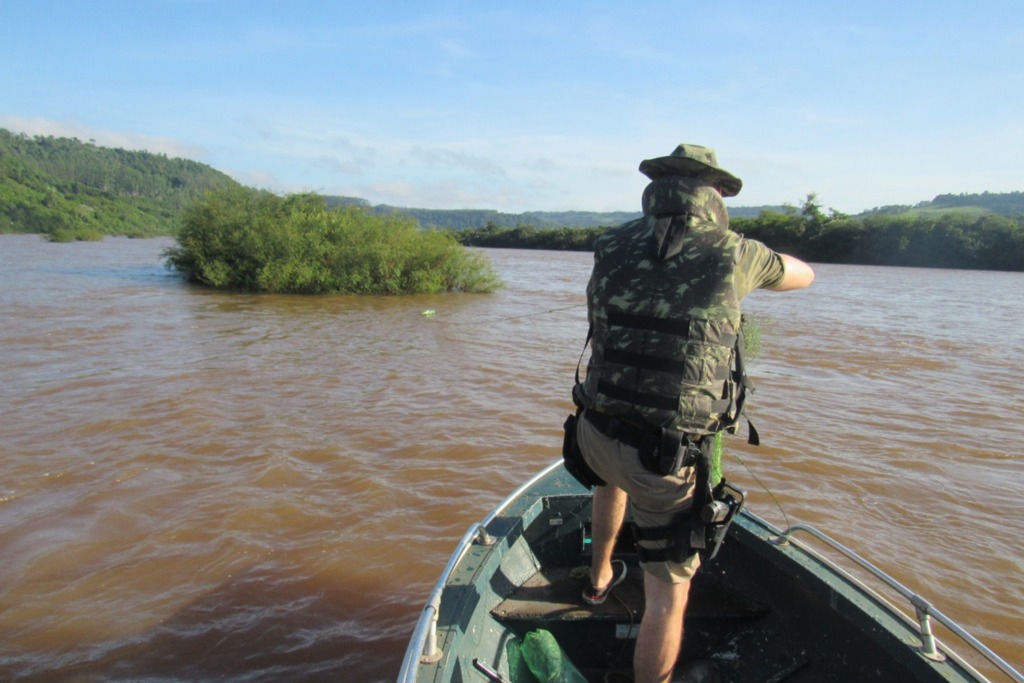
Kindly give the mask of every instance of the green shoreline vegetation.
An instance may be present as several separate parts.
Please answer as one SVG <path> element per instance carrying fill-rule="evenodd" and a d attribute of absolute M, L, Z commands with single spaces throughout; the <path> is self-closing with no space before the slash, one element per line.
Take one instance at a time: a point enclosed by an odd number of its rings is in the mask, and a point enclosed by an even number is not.
<path fill-rule="evenodd" d="M 1021 196 L 1020 212 L 1011 216 L 975 210 L 932 210 L 889 213 L 881 210 L 854 217 L 822 209 L 815 194 L 808 195 L 801 207 L 786 207 L 781 210 L 763 210 L 755 217 L 731 217 L 729 226 L 737 232 L 810 262 L 843 264 L 1024 271 L 1024 193 L 1010 193 Z M 595 239 L 611 227 L 539 229 L 532 226 L 500 227 L 492 223 L 478 230 L 463 230 L 451 233 L 464 245 L 480 247 L 591 251 Z"/>
<path fill-rule="evenodd" d="M 378 277 L 381 292 L 429 291 L 435 288 L 482 292 L 496 285 L 493 272 L 454 246 L 587 251 L 595 238 L 612 226 L 641 215 L 637 213 L 550 212 L 504 213 L 481 210 L 432 210 L 371 205 L 361 198 L 305 196 L 277 197 L 242 186 L 227 175 L 201 163 L 144 152 L 105 148 L 68 138 L 30 137 L 0 129 L 0 233 L 38 233 L 51 241 L 94 240 L 113 234 L 133 237 L 178 236 L 179 246 L 168 254 L 173 266 L 198 283 L 258 291 L 374 291 L 367 278 Z M 810 262 L 1024 271 L 1024 192 L 941 195 L 915 206 L 887 206 L 852 216 L 824 209 L 813 193 L 800 206 L 729 207 L 734 230 Z M 198 236 L 204 213 L 212 222 L 205 242 Z M 244 210 L 253 211 L 253 225 L 243 226 Z M 355 270 L 348 276 L 337 270 L 344 262 Z M 424 250 L 418 262 L 412 257 L 417 248 Z M 428 277 L 425 266 L 439 270 Z M 233 249 L 224 239 L 238 239 Z M 352 261 L 360 253 L 366 263 Z"/>

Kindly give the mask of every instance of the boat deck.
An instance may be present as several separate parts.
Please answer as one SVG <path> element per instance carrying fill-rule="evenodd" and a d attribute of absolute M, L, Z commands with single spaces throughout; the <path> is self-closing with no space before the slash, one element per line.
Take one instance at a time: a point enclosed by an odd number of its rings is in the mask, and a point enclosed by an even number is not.
<path fill-rule="evenodd" d="M 546 569 L 537 572 L 491 612 L 496 619 L 521 635 L 539 627 L 549 630 L 570 654 L 570 658 L 591 681 L 603 681 L 607 671 L 629 671 L 637 629 L 643 614 L 644 601 L 642 571 L 634 564 L 625 579 L 603 605 L 591 606 L 582 602 L 580 595 L 588 580 L 586 567 Z M 714 658 L 717 677 L 699 679 L 722 681 L 770 680 L 779 681 L 850 680 L 846 677 L 824 679 L 821 666 L 813 667 L 803 676 L 798 676 L 811 662 L 805 654 L 786 652 L 780 644 L 792 638 L 792 626 L 782 624 L 769 605 L 727 589 L 717 581 L 697 578 L 694 583 L 686 616 L 686 637 L 679 667 L 681 671 L 697 662 L 707 663 Z M 774 651 L 770 671 L 763 655 L 765 650 Z M 740 663 L 740 648 L 749 663 Z M 755 649 L 763 654 L 755 658 L 751 657 Z M 706 675 L 707 666 L 700 669 Z"/>
<path fill-rule="evenodd" d="M 734 541 L 723 546 L 720 556 L 704 565 L 694 579 L 684 623 L 684 639 L 677 672 L 696 666 L 703 672 L 696 680 L 735 683 L 838 681 L 842 682 L 923 680 L 917 667 L 931 668 L 914 650 L 914 638 L 900 645 L 896 656 L 871 635 L 885 619 L 881 612 L 851 609 L 846 595 L 788 567 L 783 569 L 759 556 L 779 554 L 765 544 Z M 539 568 L 520 582 L 489 611 L 493 618 L 520 638 L 533 629 L 544 628 L 552 633 L 575 665 L 592 682 L 604 681 L 610 671 L 630 672 L 636 635 L 644 611 L 643 574 L 634 552 L 617 552 L 616 558 L 627 561 L 628 575 L 602 606 L 589 606 L 580 597 L 589 579 L 589 555 L 545 557 L 546 539 L 534 538 L 533 548 L 540 552 Z M 630 549 L 628 540 L 619 545 Z M 555 504 L 549 514 L 558 514 Z"/>
<path fill-rule="evenodd" d="M 643 577 L 631 539 L 619 538 L 614 556 L 627 562 L 628 575 L 602 606 L 587 606 L 580 596 L 589 579 L 590 545 L 590 497 L 560 468 L 553 467 L 512 495 L 476 530 L 470 529 L 445 574 L 424 615 L 436 614 L 437 639 L 431 640 L 428 621 L 420 620 L 410 651 L 419 663 L 412 680 L 442 682 L 482 680 L 532 681 L 519 647 L 527 633 L 539 628 L 551 632 L 571 662 L 592 682 L 629 681 L 636 638 L 644 612 Z M 795 545 L 774 543 L 779 533 L 754 516 L 738 516 L 718 556 L 703 565 L 692 583 L 677 674 L 693 673 L 677 680 L 710 683 L 890 682 L 973 683 L 984 680 L 955 657 L 940 661 L 924 656 L 916 624 L 819 557 Z M 403 663 L 403 672 L 414 671 Z"/>

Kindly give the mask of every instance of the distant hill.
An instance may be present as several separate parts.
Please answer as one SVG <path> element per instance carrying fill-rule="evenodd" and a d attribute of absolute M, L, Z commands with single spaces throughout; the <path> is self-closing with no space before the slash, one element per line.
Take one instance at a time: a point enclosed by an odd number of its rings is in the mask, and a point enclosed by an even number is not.
<path fill-rule="evenodd" d="M 107 235 L 151 236 L 171 234 L 176 230 L 181 210 L 211 188 L 236 184 L 229 176 L 198 162 L 139 151 L 106 148 L 74 139 L 37 136 L 30 137 L 0 129 L 0 232 L 25 232 L 45 234 L 55 240 L 98 238 Z"/>
<path fill-rule="evenodd" d="M 426 228 L 462 230 L 478 230 L 492 225 L 497 228 L 533 227 L 538 229 L 607 227 L 617 225 L 640 216 L 640 212 L 588 212 L 584 211 L 504 213 L 492 210 L 436 210 L 371 204 L 364 199 L 349 197 L 327 197 L 329 205 L 358 205 L 380 213 L 399 213 L 412 217 Z M 996 193 L 985 192 L 980 194 L 943 194 L 914 205 L 893 205 L 874 208 L 863 212 L 855 217 L 879 215 L 902 216 L 929 215 L 937 213 L 958 213 L 974 216 L 993 214 L 1014 217 L 1024 215 L 1024 192 Z M 729 206 L 729 215 L 733 218 L 756 218 L 763 212 L 789 213 L 799 211 L 793 205 Z"/>
<path fill-rule="evenodd" d="M 1017 191 L 1006 193 L 995 193 L 985 192 L 981 193 L 941 194 L 929 201 L 921 202 L 915 205 L 894 205 L 879 207 L 863 212 L 860 216 L 881 215 L 925 215 L 944 212 L 953 212 L 971 215 L 983 215 L 990 214 L 1014 217 L 1024 215 L 1024 192 Z"/>
<path fill-rule="evenodd" d="M 437 229 L 466 230 L 477 229 L 492 225 L 501 228 L 511 228 L 527 225 L 539 228 L 581 227 L 608 226 L 615 225 L 639 216 L 640 212 L 611 212 L 607 213 L 575 211 L 555 212 L 528 212 L 516 214 L 482 209 L 441 210 L 391 206 L 387 205 L 373 205 L 361 198 L 327 196 L 328 206 L 358 205 L 378 213 L 398 213 L 413 218 L 423 227 Z"/>
<path fill-rule="evenodd" d="M 358 204 L 376 212 L 405 214 L 417 220 L 423 227 L 440 229 L 475 230 L 492 225 L 498 228 L 534 227 L 539 229 L 597 227 L 614 226 L 641 216 L 641 212 L 588 212 L 584 211 L 504 213 L 491 210 L 434 210 L 371 204 L 365 200 L 347 197 L 329 197 L 328 202 L 335 204 Z M 943 194 L 917 204 L 879 207 L 862 212 L 855 217 L 878 215 L 904 216 L 927 215 L 939 213 L 958 213 L 974 216 L 993 214 L 1014 217 L 1024 215 L 1024 192 L 998 193 L 985 193 L 978 194 Z M 731 218 L 757 218 L 762 212 L 791 213 L 799 210 L 791 205 L 766 205 L 762 206 L 730 206 L 728 211 Z"/>
<path fill-rule="evenodd" d="M 444 210 L 424 209 L 383 205 L 371 205 L 368 201 L 359 198 L 334 196 L 327 198 L 329 206 L 359 205 L 379 213 L 399 213 L 414 218 L 423 227 L 437 229 L 466 230 L 477 230 L 492 225 L 498 228 L 512 228 L 528 226 L 540 229 L 605 227 L 614 226 L 639 217 L 642 212 L 535 211 L 519 213 L 504 213 L 493 210 Z M 763 210 L 784 211 L 783 206 L 766 206 L 762 207 L 732 207 L 728 210 L 731 216 L 742 217 L 755 217 Z"/>

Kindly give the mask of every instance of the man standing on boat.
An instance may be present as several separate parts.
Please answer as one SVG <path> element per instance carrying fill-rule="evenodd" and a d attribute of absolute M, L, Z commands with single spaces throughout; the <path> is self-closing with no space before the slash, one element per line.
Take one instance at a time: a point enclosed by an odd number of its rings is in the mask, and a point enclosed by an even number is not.
<path fill-rule="evenodd" d="M 625 575 L 626 563 L 611 558 L 628 503 L 632 506 L 639 558 L 644 572 L 645 614 L 638 634 L 634 664 L 636 683 L 669 682 L 679 652 L 690 580 L 699 567 L 702 542 L 692 533 L 701 527 L 693 503 L 698 481 L 706 486 L 707 474 L 697 471 L 695 453 L 707 455 L 716 432 L 734 429 L 742 409 L 743 385 L 742 368 L 736 368 L 737 341 L 742 344 L 740 300 L 753 289 L 790 290 L 809 287 L 815 276 L 808 264 L 730 231 L 723 198 L 737 195 L 743 182 L 719 167 L 713 149 L 682 143 L 668 156 L 643 161 L 638 169 L 652 180 L 643 193 L 643 216 L 606 233 L 595 243 L 595 264 L 587 289 L 592 350 L 585 380 L 574 387 L 574 398 L 583 411 L 574 431 L 583 467 L 598 485 L 593 496 L 593 558 L 590 587 L 582 594 L 586 603 L 601 604 Z"/>

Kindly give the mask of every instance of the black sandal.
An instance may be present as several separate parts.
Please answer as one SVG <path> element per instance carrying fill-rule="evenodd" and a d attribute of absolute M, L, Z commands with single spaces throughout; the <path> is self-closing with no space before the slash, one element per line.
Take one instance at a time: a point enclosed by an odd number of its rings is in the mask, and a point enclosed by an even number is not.
<path fill-rule="evenodd" d="M 604 603 L 609 595 L 612 589 L 624 581 L 627 574 L 627 568 L 626 563 L 622 560 L 615 560 L 611 562 L 613 570 L 613 580 L 604 588 L 599 590 L 592 585 L 583 591 L 582 598 L 587 604 L 594 605 L 600 605 Z M 615 568 L 617 564 L 621 566 L 621 573 L 616 575 Z"/>

